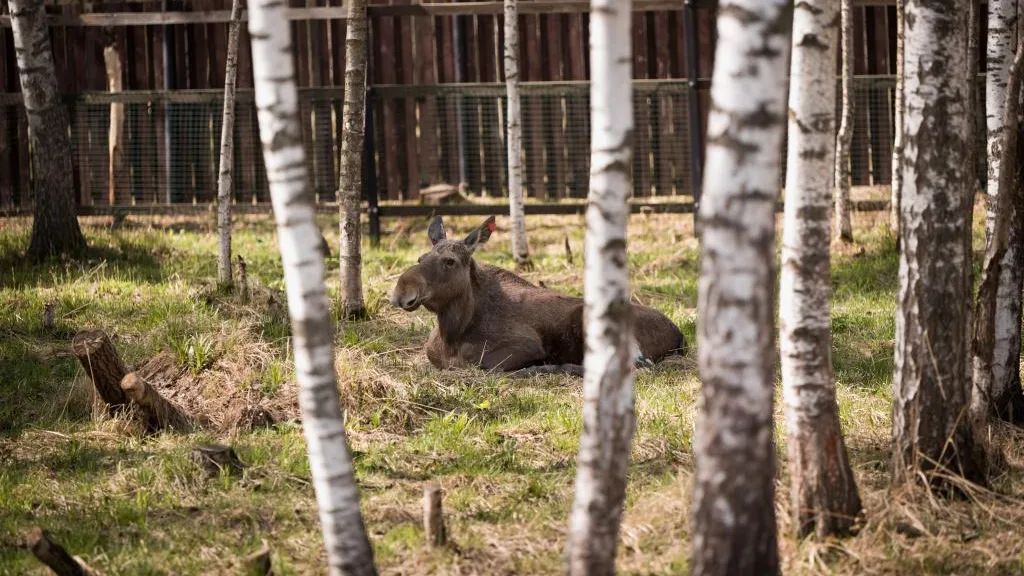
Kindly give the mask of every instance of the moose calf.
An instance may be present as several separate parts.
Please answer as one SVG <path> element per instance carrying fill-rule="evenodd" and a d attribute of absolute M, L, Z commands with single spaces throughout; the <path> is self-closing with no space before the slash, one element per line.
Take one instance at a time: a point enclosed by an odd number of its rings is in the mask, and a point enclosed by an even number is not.
<path fill-rule="evenodd" d="M 422 306 L 436 315 L 438 321 L 425 346 L 430 363 L 441 369 L 474 366 L 488 370 L 515 372 L 521 376 L 544 373 L 567 373 L 582 376 L 584 350 L 583 299 L 564 295 L 535 285 L 508 270 L 476 262 L 472 256 L 476 248 L 487 241 L 496 224 L 492 215 L 462 240 L 448 240 L 440 215 L 429 224 L 428 236 L 433 248 L 400 276 L 390 299 L 392 305 L 411 312 Z M 634 318 L 634 360 L 637 366 L 650 365 L 671 354 L 685 352 L 686 342 L 679 328 L 663 314 L 649 307 L 631 304 Z"/>

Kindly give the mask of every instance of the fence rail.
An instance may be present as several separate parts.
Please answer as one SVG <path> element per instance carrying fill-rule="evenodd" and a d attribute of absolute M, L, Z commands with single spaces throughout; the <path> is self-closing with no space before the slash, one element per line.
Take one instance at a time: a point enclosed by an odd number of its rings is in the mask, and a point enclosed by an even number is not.
<path fill-rule="evenodd" d="M 73 163 L 79 205 L 145 205 L 163 203 L 205 204 L 215 202 L 221 128 L 222 93 L 214 90 L 67 94 L 70 114 Z M 439 183 L 465 184 L 470 194 L 494 197 L 506 196 L 505 84 L 476 83 L 415 86 L 373 86 L 368 101 L 373 117 L 373 151 L 369 162 L 380 200 L 415 200 L 421 189 Z M 585 198 L 589 180 L 589 82 L 529 82 L 522 85 L 525 186 L 528 197 L 539 201 Z M 634 82 L 635 146 L 633 172 L 636 198 L 694 197 L 693 153 L 703 147 L 703 134 L 690 134 L 689 105 L 707 98 L 707 81 L 698 81 L 693 89 L 686 80 L 639 80 Z M 854 79 L 855 126 L 851 157 L 853 185 L 888 185 L 891 174 L 894 78 L 890 76 L 861 76 Z M 339 176 L 342 93 L 341 88 L 299 88 L 302 124 L 311 181 L 319 202 L 335 202 Z M 0 94 L 0 208 L 14 209 L 31 205 L 31 173 L 27 147 L 6 144 L 26 141 L 27 129 L 19 94 Z M 238 92 L 236 107 L 234 200 L 249 204 L 269 201 L 252 90 Z M 115 105 L 124 109 L 120 145 L 110 157 L 111 109 Z M 984 98 L 979 98 L 978 125 L 979 175 L 984 176 Z M 698 99 L 688 98 L 691 90 L 697 91 Z"/>

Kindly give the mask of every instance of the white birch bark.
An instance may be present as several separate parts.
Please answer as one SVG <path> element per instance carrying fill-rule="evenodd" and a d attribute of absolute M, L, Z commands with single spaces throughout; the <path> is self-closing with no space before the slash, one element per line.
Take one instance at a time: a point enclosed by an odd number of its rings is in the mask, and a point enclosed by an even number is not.
<path fill-rule="evenodd" d="M 792 5 L 784 0 L 727 0 L 718 4 L 716 57 L 711 86 L 711 111 L 708 118 L 706 169 L 699 215 L 702 227 L 701 266 L 698 288 L 698 366 L 703 383 L 700 416 L 694 442 L 696 458 L 691 566 L 693 575 L 763 575 L 779 573 L 773 482 L 776 468 L 773 433 L 775 339 L 774 318 L 775 205 L 787 106 L 787 66 L 790 44 Z"/>
<path fill-rule="evenodd" d="M 1020 389 L 1021 295 L 1024 284 L 1024 271 L 1020 266 L 1021 254 L 1024 250 L 1024 237 L 1015 202 L 1010 217 L 1007 244 L 1001 263 L 996 301 L 994 343 L 992 359 L 991 409 L 996 415 L 1013 418 L 1011 409 L 1022 400 Z M 992 235 L 1000 189 L 999 176 L 1001 157 L 1000 142 L 1004 132 L 1003 108 L 1012 56 L 1016 44 L 1019 19 L 1017 0 L 991 0 L 988 4 L 988 29 L 986 63 L 987 182 L 986 238 Z"/>
<path fill-rule="evenodd" d="M 898 234 L 899 218 L 899 207 L 900 191 L 902 187 L 902 165 L 904 142 L 904 108 L 903 83 L 904 57 L 903 53 L 904 37 L 904 0 L 896 0 L 897 28 L 896 51 L 896 84 L 894 94 L 894 139 L 891 165 L 892 165 L 890 211 L 890 228 Z"/>
<path fill-rule="evenodd" d="M 298 115 L 298 103 L 290 26 L 285 14 L 287 4 L 271 0 L 257 0 L 249 4 L 249 32 L 252 39 L 252 60 L 258 121 L 283 266 L 294 347 L 296 378 L 300 388 L 299 402 L 330 575 L 376 575 L 372 551 L 359 506 L 359 495 L 341 413 L 334 362 L 333 331 L 324 279 L 326 269 L 320 248 L 321 236 L 315 220 L 314 198 L 309 183 Z"/>
<path fill-rule="evenodd" d="M 512 229 L 512 251 L 517 267 L 524 269 L 531 268 L 526 232 L 522 178 L 522 136 L 518 56 L 519 52 L 517 0 L 504 0 L 504 29 L 505 33 L 504 56 L 504 67 L 507 91 L 507 144 L 508 178 L 510 214 Z"/>
<path fill-rule="evenodd" d="M 851 0 L 841 0 L 841 39 L 842 85 L 841 94 L 842 102 L 840 126 L 836 139 L 835 170 L 835 233 L 844 243 L 853 241 L 852 230 L 850 196 L 850 152 L 854 128 L 853 123 L 854 102 L 852 97 L 853 57 L 853 32 Z"/>
<path fill-rule="evenodd" d="M 985 256 L 975 307 L 973 345 L 973 384 L 971 400 L 971 418 L 976 432 L 984 432 L 993 406 L 993 393 L 994 375 L 993 364 L 998 290 L 1006 251 L 1014 204 L 1019 203 L 1019 185 L 1017 179 L 1018 116 L 1020 108 L 1020 77 L 1022 62 L 1024 58 L 1024 44 L 1018 40 L 1016 52 L 1010 71 L 1003 105 L 999 107 L 1004 117 L 1001 123 L 1000 135 L 993 148 L 999 151 L 1001 157 L 997 163 L 999 167 L 994 184 L 1000 189 L 994 205 L 990 207 L 994 216 L 987 241 Z"/>
<path fill-rule="evenodd" d="M 972 480 L 983 481 L 984 472 L 967 415 L 970 386 L 969 370 L 970 234 L 966 205 L 973 200 L 968 183 L 968 123 L 967 0 L 906 0 L 905 69 L 905 146 L 900 221 L 901 242 L 893 392 L 894 483 L 913 481 L 919 471 L 928 472 L 937 465 Z M 941 478 L 932 476 L 933 483 L 942 484 Z"/>
<path fill-rule="evenodd" d="M 78 253 L 87 247 L 76 215 L 68 115 L 65 105 L 60 100 L 44 4 L 42 0 L 8 0 L 12 32 L 20 83 L 27 119 L 33 178 L 33 224 L 27 256 L 35 261 L 52 256 Z"/>
<path fill-rule="evenodd" d="M 814 532 L 818 539 L 847 533 L 862 508 L 840 427 L 831 360 L 830 297 L 830 210 L 833 181 L 835 110 L 835 51 L 838 28 L 838 8 L 832 0 L 805 0 L 794 7 L 789 98 L 788 149 L 779 299 L 780 345 L 793 518 L 798 538 Z"/>
<path fill-rule="evenodd" d="M 361 239 L 360 202 L 363 179 L 362 169 L 365 126 L 366 52 L 367 30 L 366 0 L 350 0 L 347 20 L 345 85 L 341 163 L 339 190 L 341 210 L 340 221 L 340 249 L 339 256 L 341 280 L 341 308 L 345 317 L 357 317 L 365 314 L 361 272 Z"/>
<path fill-rule="evenodd" d="M 631 191 L 633 120 L 632 91 L 631 0 L 592 0 L 590 25 L 591 97 L 591 169 L 589 202 L 586 218 L 584 290 L 584 318 L 585 330 L 583 430 L 578 454 L 574 501 L 570 519 L 568 551 L 569 575 L 613 575 L 617 539 L 624 502 L 631 443 L 634 430 L 634 368 L 631 344 L 633 332 L 626 249 L 626 231 L 629 214 L 627 199 Z"/>
<path fill-rule="evenodd" d="M 226 58 L 225 80 L 218 189 L 218 228 L 219 240 L 218 263 L 218 282 L 223 288 L 232 285 L 231 252 L 231 211 L 233 180 L 235 99 L 241 4 L 241 0 L 233 0 Z"/>

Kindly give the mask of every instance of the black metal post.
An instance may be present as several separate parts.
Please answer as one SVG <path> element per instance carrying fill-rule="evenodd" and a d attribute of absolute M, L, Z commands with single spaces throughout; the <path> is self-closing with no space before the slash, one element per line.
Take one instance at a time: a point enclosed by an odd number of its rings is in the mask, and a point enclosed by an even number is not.
<path fill-rule="evenodd" d="M 376 247 L 379 243 L 381 234 L 380 228 L 379 195 L 376 176 L 375 155 L 375 146 L 373 114 L 373 87 L 368 83 L 365 94 L 363 168 L 363 194 L 368 202 L 369 231 L 372 245 Z"/>
<path fill-rule="evenodd" d="M 702 186 L 703 152 L 701 148 L 701 135 L 702 131 L 697 87 L 698 83 L 698 46 L 695 22 L 696 16 L 696 0 L 686 0 L 684 11 L 684 28 L 686 60 L 686 71 L 688 83 L 688 108 L 691 178 L 691 189 L 695 207 L 699 206 Z"/>
<path fill-rule="evenodd" d="M 171 117 L 172 111 L 172 104 L 168 101 L 164 102 L 164 142 L 165 184 L 165 202 L 169 204 L 174 201 L 174 188 L 173 183 L 174 179 L 172 137 L 172 128 L 174 124 Z M 173 45 L 172 36 L 172 30 L 170 25 L 163 25 L 162 30 L 162 39 L 163 89 L 168 93 L 173 87 L 173 60 L 171 53 Z M 161 10 L 167 13 L 169 0 L 162 0 Z"/>

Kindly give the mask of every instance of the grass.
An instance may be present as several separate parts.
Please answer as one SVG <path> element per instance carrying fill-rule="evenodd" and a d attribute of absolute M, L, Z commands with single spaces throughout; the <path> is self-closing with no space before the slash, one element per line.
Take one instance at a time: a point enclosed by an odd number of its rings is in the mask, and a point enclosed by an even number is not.
<path fill-rule="evenodd" d="M 0 236 L 0 574 L 45 574 L 21 544 L 24 532 L 37 524 L 104 574 L 238 573 L 246 556 L 268 541 L 277 574 L 324 573 L 319 528 L 302 432 L 296 418 L 294 374 L 273 221 L 266 217 L 239 218 L 233 249 L 246 258 L 254 295 L 247 304 L 216 291 L 213 222 L 207 219 L 133 218 L 116 230 L 104 218 L 82 219 L 94 255 L 87 261 L 29 265 L 18 257 L 29 237 L 27 220 L 4 220 Z M 477 371 L 437 372 L 420 351 L 434 320 L 425 312 L 406 313 L 388 308 L 385 296 L 402 270 L 426 248 L 426 221 L 389 221 L 381 246 L 365 248 L 364 271 L 370 320 L 336 324 L 337 369 L 367 522 L 383 574 L 559 574 L 581 425 L 579 380 L 555 377 L 516 381 Z M 856 537 L 820 544 L 796 541 L 791 535 L 781 405 L 776 404 L 779 471 L 777 488 L 780 541 L 786 573 L 891 574 L 1018 574 L 1024 571 L 1024 544 L 1019 528 L 1024 517 L 1024 435 L 1007 429 L 1000 437 L 1012 467 L 995 481 L 995 491 L 975 493 L 971 502 L 940 502 L 919 491 L 891 492 L 887 483 L 897 250 L 879 214 L 857 216 L 856 247 L 833 252 L 833 353 L 841 419 L 867 512 L 867 522 Z M 699 387 L 694 349 L 686 356 L 637 374 L 637 424 L 618 562 L 622 574 L 686 574 L 693 466 L 692 439 Z M 211 417 L 206 432 L 139 437 L 117 420 L 92 421 L 87 381 L 67 345 L 73 331 L 93 326 L 109 331 L 126 361 L 134 366 L 163 351 L 173 356 L 189 406 Z M 698 257 L 690 217 L 649 215 L 630 220 L 630 260 L 635 298 L 668 314 L 694 343 Z M 536 217 L 530 221 L 535 270 L 528 277 L 569 293 L 581 293 L 583 217 Z M 442 484 L 452 549 L 424 548 L 420 518 L 422 485 L 429 480 Z M 190 459 L 190 446 L 203 441 L 230 442 L 247 465 L 242 475 L 204 478 Z M 227 413 L 242 405 L 266 407 L 279 421 L 271 427 L 248 428 Z M 502 227 L 478 256 L 483 261 L 511 267 L 507 230 Z M 41 316 L 46 301 L 55 303 L 57 333 L 45 332 Z M 464 234 L 478 219 L 455 218 L 446 223 L 453 234 Z M 336 219 L 320 222 L 332 247 L 337 241 Z M 333 254 L 328 286 L 337 295 L 337 254 Z M 568 233 L 576 258 L 568 265 L 562 244 Z M 976 216 L 975 249 L 984 241 L 979 210 Z"/>

